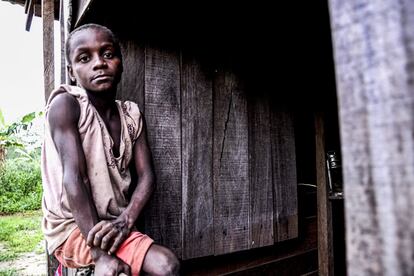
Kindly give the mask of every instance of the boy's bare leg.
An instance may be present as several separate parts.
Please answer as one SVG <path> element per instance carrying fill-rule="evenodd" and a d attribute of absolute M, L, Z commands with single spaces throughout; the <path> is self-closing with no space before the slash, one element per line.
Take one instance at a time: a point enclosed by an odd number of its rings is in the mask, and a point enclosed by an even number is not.
<path fill-rule="evenodd" d="M 153 275 L 179 275 L 179 271 L 180 267 L 179 261 L 173 252 L 169 249 L 163 246 L 158 245 L 154 243 L 149 249 L 144 260 L 142 269 L 146 274 Z"/>

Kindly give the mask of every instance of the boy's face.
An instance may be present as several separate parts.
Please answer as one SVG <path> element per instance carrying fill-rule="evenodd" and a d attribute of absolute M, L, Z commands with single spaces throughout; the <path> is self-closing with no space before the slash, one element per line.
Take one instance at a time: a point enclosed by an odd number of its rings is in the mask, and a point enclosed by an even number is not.
<path fill-rule="evenodd" d="M 89 28 L 75 33 L 71 40 L 69 47 L 70 51 L 69 57 L 70 59 L 70 64 L 68 67 L 69 74 L 73 82 L 76 80 L 78 85 L 89 91 L 97 92 L 102 91 L 106 91 L 115 89 L 120 79 L 122 72 L 122 60 L 110 35 L 104 31 L 99 29 Z"/>

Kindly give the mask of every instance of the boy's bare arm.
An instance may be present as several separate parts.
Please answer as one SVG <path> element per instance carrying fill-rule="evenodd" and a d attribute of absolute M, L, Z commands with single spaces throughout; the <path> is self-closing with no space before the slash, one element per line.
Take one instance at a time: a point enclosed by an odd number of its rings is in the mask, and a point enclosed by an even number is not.
<path fill-rule="evenodd" d="M 80 114 L 80 109 L 79 105 L 74 97 L 68 94 L 60 94 L 55 98 L 50 107 L 48 114 L 48 120 L 52 137 L 61 160 L 63 168 L 63 184 L 66 190 L 70 207 L 76 223 L 84 236 L 87 237 L 88 233 L 99 221 L 96 209 L 92 199 L 89 182 L 86 171 L 86 165 L 84 153 L 81 144 L 78 128 L 78 122 Z M 105 259 L 102 263 L 110 264 L 107 259 L 113 259 L 114 257 L 108 256 L 107 253 L 96 247 L 91 248 L 92 257 L 99 267 L 99 259 Z M 119 265 L 116 263 L 122 261 L 118 260 L 112 260 L 113 266 Z"/>
<path fill-rule="evenodd" d="M 88 244 L 99 247 L 104 250 L 107 250 L 110 254 L 115 253 L 118 248 L 127 237 L 128 236 L 143 208 L 148 201 L 154 189 L 154 175 L 151 152 L 148 145 L 145 120 L 143 118 L 143 126 L 142 131 L 133 148 L 133 157 L 135 161 L 135 168 L 138 178 L 138 182 L 132 195 L 130 203 L 122 214 L 115 221 L 102 221 L 95 226 L 89 233 L 87 240 Z"/>
<path fill-rule="evenodd" d="M 63 184 L 67 192 L 69 204 L 75 220 L 83 235 L 87 234 L 92 227 L 99 221 L 95 207 L 90 194 L 90 188 L 86 171 L 86 164 L 77 126 L 80 114 L 80 109 L 79 105 L 74 97 L 68 94 L 61 94 L 55 98 L 49 110 L 48 119 L 52 137 L 61 160 L 63 168 Z"/>
<path fill-rule="evenodd" d="M 137 174 L 138 178 L 138 182 L 134 191 L 132 195 L 130 203 L 126 209 L 124 213 L 126 214 L 128 226 L 131 229 L 134 225 L 139 215 L 151 196 L 154 190 L 155 186 L 155 177 L 153 165 L 151 152 L 148 144 L 146 126 L 145 120 L 143 117 L 143 125 L 142 132 L 137 140 L 133 149 L 133 153 L 135 162 L 135 167 Z"/>

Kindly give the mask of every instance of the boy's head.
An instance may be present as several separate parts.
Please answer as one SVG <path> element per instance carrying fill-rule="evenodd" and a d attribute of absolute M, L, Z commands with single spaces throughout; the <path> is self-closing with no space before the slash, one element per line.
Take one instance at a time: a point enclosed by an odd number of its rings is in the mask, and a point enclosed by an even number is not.
<path fill-rule="evenodd" d="M 119 82 L 123 70 L 122 63 L 122 59 L 119 42 L 111 30 L 103 26 L 95 24 L 86 24 L 76 29 L 70 33 L 66 42 L 66 56 L 68 63 L 68 72 L 72 81 L 89 91 L 97 91 L 114 90 Z"/>
<path fill-rule="evenodd" d="M 68 36 L 65 46 L 65 51 L 66 59 L 69 65 L 71 64 L 71 57 L 70 59 L 71 50 L 73 50 L 71 45 L 73 38 L 77 33 L 85 30 L 92 29 L 98 30 L 106 33 L 111 39 L 118 53 L 122 60 L 122 56 L 121 52 L 118 38 L 115 35 L 110 29 L 102 25 L 91 23 L 89 24 L 82 25 L 72 31 Z"/>

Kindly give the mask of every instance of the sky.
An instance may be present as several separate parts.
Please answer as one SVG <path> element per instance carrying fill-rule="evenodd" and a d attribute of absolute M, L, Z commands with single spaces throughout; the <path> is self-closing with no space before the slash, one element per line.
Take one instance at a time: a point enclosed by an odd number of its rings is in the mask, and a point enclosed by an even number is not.
<path fill-rule="evenodd" d="M 42 21 L 39 17 L 33 17 L 30 33 L 25 30 L 26 15 L 22 6 L 10 4 L 10 2 L 0 1 L 0 53 L 2 53 L 0 60 L 0 109 L 2 110 L 6 123 L 10 123 L 28 113 L 43 110 L 44 104 L 43 65 Z"/>

